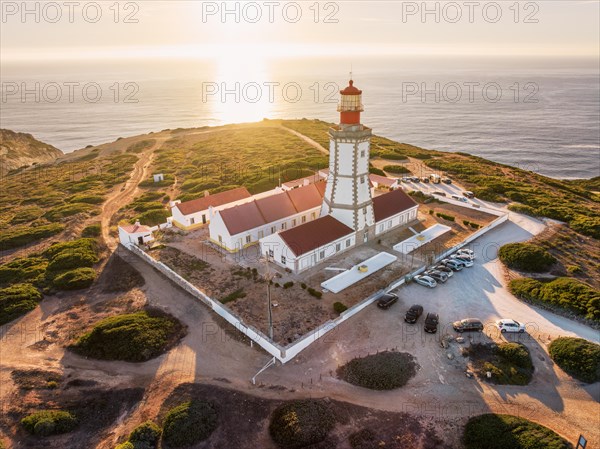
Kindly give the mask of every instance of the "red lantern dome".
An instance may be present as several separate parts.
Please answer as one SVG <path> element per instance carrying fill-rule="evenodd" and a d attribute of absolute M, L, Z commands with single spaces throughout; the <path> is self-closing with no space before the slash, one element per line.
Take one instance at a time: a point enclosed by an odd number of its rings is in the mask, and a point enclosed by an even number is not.
<path fill-rule="evenodd" d="M 360 124 L 360 114 L 363 110 L 362 99 L 362 91 L 355 87 L 353 80 L 350 80 L 348 86 L 344 89 L 340 91 L 341 95 L 337 110 L 340 112 L 340 125 L 356 125 Z"/>

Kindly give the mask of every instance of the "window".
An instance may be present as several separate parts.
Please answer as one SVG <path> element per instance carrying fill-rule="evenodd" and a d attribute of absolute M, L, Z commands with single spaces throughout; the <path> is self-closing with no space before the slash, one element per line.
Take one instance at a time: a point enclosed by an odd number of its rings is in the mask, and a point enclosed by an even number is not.
<path fill-rule="evenodd" d="M 316 217 L 316 212 L 312 212 L 311 214 L 311 218 L 313 221 Z"/>
<path fill-rule="evenodd" d="M 384 229 L 384 226 L 385 225 L 381 224 L 379 226 L 379 230 L 381 233 Z"/>
<path fill-rule="evenodd" d="M 365 150 L 361 150 L 361 157 L 365 157 Z"/>
<path fill-rule="evenodd" d="M 246 237 L 246 243 L 251 243 L 251 237 L 252 236 L 248 235 Z"/>
<path fill-rule="evenodd" d="M 301 221 L 303 223 L 307 222 L 306 221 L 306 216 L 302 216 Z"/>
<path fill-rule="evenodd" d="M 364 184 L 365 182 L 365 177 L 363 176 L 361 176 L 360 180 L 361 184 Z"/>
<path fill-rule="evenodd" d="M 262 239 L 264 236 L 264 230 L 263 232 L 262 230 L 258 232 L 258 239 Z"/>
<path fill-rule="evenodd" d="M 271 234 L 274 234 L 276 231 L 276 227 L 272 226 L 274 227 L 271 227 Z"/>
<path fill-rule="evenodd" d="M 351 239 L 347 239 L 346 242 L 346 247 L 348 248 L 351 244 Z"/>
<path fill-rule="evenodd" d="M 294 219 L 292 221 L 292 225 L 294 228 L 297 224 L 297 221 L 298 220 Z"/>
<path fill-rule="evenodd" d="M 282 255 L 281 258 L 281 263 L 285 265 L 286 263 L 286 257 Z"/>
<path fill-rule="evenodd" d="M 342 244 L 338 243 L 336 245 L 336 252 L 339 252 L 341 249 L 341 245 Z"/>
<path fill-rule="evenodd" d="M 191 218 L 190 219 L 190 223 L 191 225 L 195 224 L 195 218 L 193 217 Z"/>
<path fill-rule="evenodd" d="M 388 229 L 390 229 L 392 226 L 392 220 L 389 220 L 387 224 Z"/>
<path fill-rule="evenodd" d="M 268 257 L 274 258 L 272 257 L 274 257 L 274 253 L 272 249 L 269 249 L 268 252 Z"/>
<path fill-rule="evenodd" d="M 285 222 L 281 224 L 281 229 L 284 230 L 285 230 L 287 226 L 285 225 L 287 225 Z"/>
<path fill-rule="evenodd" d="M 367 214 L 367 210 L 366 206 L 363 210 L 363 214 L 366 215 Z"/>
<path fill-rule="evenodd" d="M 319 256 L 320 259 L 324 259 L 325 257 L 325 251 L 320 251 Z"/>
<path fill-rule="evenodd" d="M 222 243 L 222 236 L 220 235 L 219 234 L 218 239 L 219 243 Z"/>

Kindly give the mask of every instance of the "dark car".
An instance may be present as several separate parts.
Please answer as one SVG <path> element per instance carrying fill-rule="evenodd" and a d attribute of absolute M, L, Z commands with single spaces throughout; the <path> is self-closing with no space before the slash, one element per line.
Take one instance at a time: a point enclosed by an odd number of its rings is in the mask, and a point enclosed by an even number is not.
<path fill-rule="evenodd" d="M 410 308 L 406 313 L 404 320 L 406 322 L 411 324 L 416 323 L 423 312 L 423 307 L 420 305 L 414 305 L 410 307 Z"/>
<path fill-rule="evenodd" d="M 482 322 L 478 319 L 473 318 L 464 319 L 459 321 L 454 322 L 453 325 L 454 330 L 460 333 L 464 332 L 473 331 L 482 332 L 484 327 Z"/>
<path fill-rule="evenodd" d="M 425 183 L 429 183 L 430 181 L 431 180 L 427 177 L 423 177 L 422 176 L 421 181 Z"/>
<path fill-rule="evenodd" d="M 387 309 L 392 305 L 398 300 L 398 296 L 394 294 L 390 293 L 386 293 L 378 299 L 377 304 L 378 307 L 383 309 Z"/>
<path fill-rule="evenodd" d="M 438 265 L 432 268 L 435 270 L 449 274 L 453 274 L 453 270 L 443 265 Z"/>
<path fill-rule="evenodd" d="M 423 273 L 426 275 L 431 277 L 437 281 L 440 282 L 445 283 L 448 279 L 448 275 L 447 273 L 436 270 L 430 270 Z"/>
<path fill-rule="evenodd" d="M 446 197 L 446 193 L 441 191 L 435 191 L 434 190 L 433 195 L 437 195 Z"/>
<path fill-rule="evenodd" d="M 452 180 L 449 178 L 444 178 L 443 177 L 442 182 L 449 185 L 452 184 Z"/>
<path fill-rule="evenodd" d="M 425 319 L 424 330 L 429 333 L 435 333 L 437 332 L 437 328 L 439 321 L 439 315 L 435 313 L 428 313 Z"/>

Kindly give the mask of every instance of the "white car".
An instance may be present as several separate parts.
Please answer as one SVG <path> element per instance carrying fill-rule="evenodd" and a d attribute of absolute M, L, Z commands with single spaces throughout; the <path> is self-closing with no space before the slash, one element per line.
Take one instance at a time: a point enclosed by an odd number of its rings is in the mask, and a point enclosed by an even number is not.
<path fill-rule="evenodd" d="M 474 262 L 471 260 L 462 256 L 457 254 L 454 254 L 450 256 L 451 259 L 459 263 L 468 268 L 473 266 Z"/>
<path fill-rule="evenodd" d="M 496 322 L 496 324 L 501 333 L 511 332 L 512 333 L 525 333 L 525 325 L 511 319 L 501 319 Z"/>
<path fill-rule="evenodd" d="M 452 259 L 443 259 L 440 263 L 445 266 L 453 270 L 454 271 L 460 271 L 464 268 L 464 264 L 459 262 L 459 261 Z"/>
<path fill-rule="evenodd" d="M 473 251 L 471 249 L 461 248 L 463 249 L 459 249 L 456 253 L 458 255 L 462 258 L 467 258 L 471 260 L 473 260 L 475 259 L 475 255 Z"/>
<path fill-rule="evenodd" d="M 437 282 L 432 278 L 430 276 L 422 275 L 417 275 L 413 277 L 414 281 L 421 285 L 426 286 L 430 288 L 433 288 L 437 286 Z"/>

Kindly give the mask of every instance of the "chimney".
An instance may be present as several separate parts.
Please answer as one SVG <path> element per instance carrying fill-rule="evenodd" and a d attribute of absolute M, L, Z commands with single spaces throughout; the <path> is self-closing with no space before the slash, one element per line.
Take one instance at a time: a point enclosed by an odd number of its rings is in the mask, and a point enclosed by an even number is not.
<path fill-rule="evenodd" d="M 207 190 L 205 190 L 204 193 L 204 197 L 208 197 L 210 194 L 211 193 Z"/>

